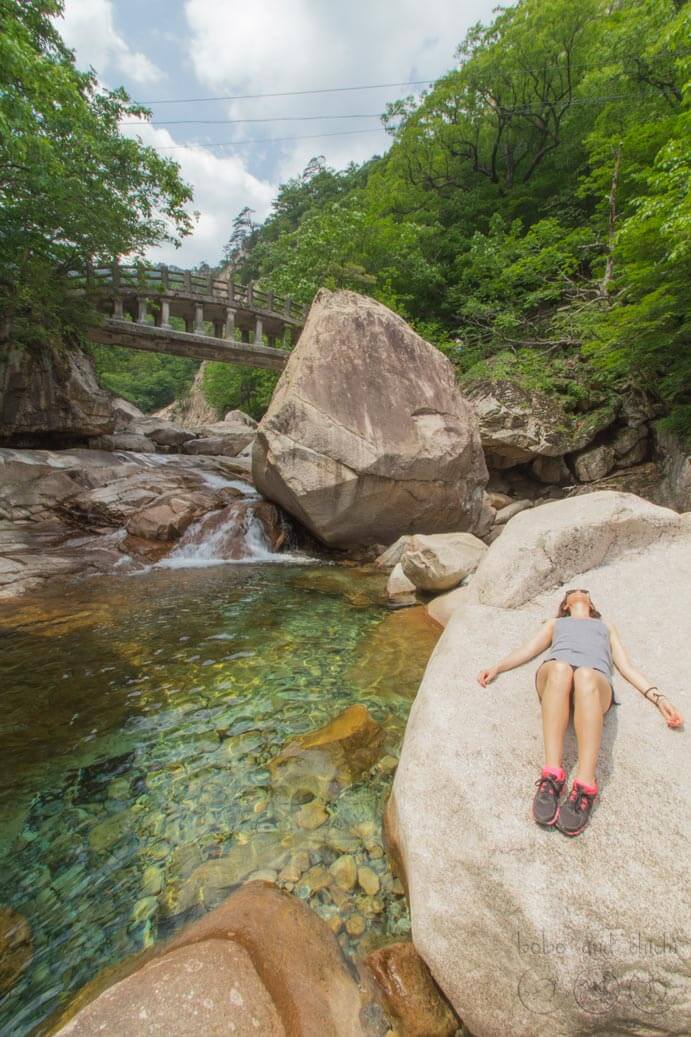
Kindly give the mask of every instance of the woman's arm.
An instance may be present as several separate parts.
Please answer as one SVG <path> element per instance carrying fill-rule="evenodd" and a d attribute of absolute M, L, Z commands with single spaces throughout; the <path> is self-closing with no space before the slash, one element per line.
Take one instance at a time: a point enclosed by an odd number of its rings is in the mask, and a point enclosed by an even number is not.
<path fill-rule="evenodd" d="M 609 629 L 613 661 L 623 678 L 633 685 L 642 694 L 652 687 L 653 682 L 648 680 L 643 674 L 632 665 L 623 646 L 618 632 L 613 624 L 607 623 Z M 660 694 L 656 703 L 668 726 L 675 728 L 681 726 L 683 718 L 679 712 L 664 695 Z M 652 695 L 658 692 L 656 688 Z"/>
<path fill-rule="evenodd" d="M 536 635 L 522 646 L 510 653 L 494 666 L 487 669 L 483 669 L 477 677 L 478 682 L 484 687 L 498 674 L 523 664 L 542 652 L 551 644 L 553 635 L 554 619 L 550 619 L 545 622 Z"/>

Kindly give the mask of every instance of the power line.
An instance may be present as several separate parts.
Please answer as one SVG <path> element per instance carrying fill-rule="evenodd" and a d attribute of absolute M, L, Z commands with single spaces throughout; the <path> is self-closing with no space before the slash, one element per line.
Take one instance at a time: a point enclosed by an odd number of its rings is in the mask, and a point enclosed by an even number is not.
<path fill-rule="evenodd" d="M 327 133 L 281 137 L 250 139 L 216 143 L 209 143 L 198 141 L 183 142 L 174 146 L 165 146 L 151 145 L 162 151 L 169 151 L 182 150 L 192 147 L 201 147 L 207 149 L 219 147 L 237 147 L 249 144 L 265 144 L 327 137 L 384 132 L 388 132 L 388 128 L 384 127 L 377 128 L 345 131 L 331 131 Z M 603 103 L 616 100 L 626 100 L 628 95 L 607 95 L 593 98 L 572 98 L 568 106 L 577 105 Z M 544 113 L 545 105 L 533 107 L 521 106 L 512 110 L 513 115 L 538 114 Z M 122 123 L 121 125 L 159 125 L 146 122 Z M 371 117 L 376 116 L 334 116 L 340 118 Z M 270 121 L 275 120 L 238 120 L 239 122 Z M 311 116 L 306 118 L 329 118 L 329 117 Z M 401 127 L 391 127 L 396 130 Z"/>
<path fill-rule="evenodd" d="M 332 114 L 297 116 L 285 116 L 237 119 L 195 119 L 155 121 L 147 121 L 147 125 L 160 126 L 194 124 L 200 124 L 204 125 L 262 123 L 292 121 L 315 121 L 329 119 L 364 119 L 381 118 L 381 113 L 374 113 L 370 114 Z M 127 126 L 143 125 L 140 119 L 121 123 L 120 125 Z"/>
<path fill-rule="evenodd" d="M 137 100 L 132 103 L 142 105 L 195 103 L 283 97 L 300 96 L 329 93 L 335 93 L 390 88 L 404 86 L 423 86 L 435 83 L 451 73 L 460 71 L 460 68 L 452 68 L 433 79 L 429 79 L 418 81 L 409 81 L 329 88 L 321 88 L 305 90 L 237 95 L 225 95 L 210 97 L 171 98 L 152 100 Z M 599 68 L 608 67 L 592 63 L 574 63 L 568 66 L 564 62 L 552 65 L 545 65 L 533 68 L 520 68 L 520 72 L 539 72 L 556 69 L 565 71 L 580 68 Z"/>
<path fill-rule="evenodd" d="M 156 146 L 159 151 L 168 151 L 183 150 L 193 147 L 208 149 L 219 147 L 237 147 L 248 144 L 272 143 L 291 141 L 358 134 L 387 132 L 383 126 L 375 129 L 329 132 L 321 134 L 315 134 L 275 138 L 263 138 L 251 140 L 243 140 L 217 143 L 189 142 L 185 144 L 172 146 Z"/>
<path fill-rule="evenodd" d="M 420 81 L 412 81 L 393 83 L 383 83 L 358 86 L 349 86 L 334 88 L 327 88 L 282 92 L 236 95 L 231 95 L 211 97 L 172 99 L 164 99 L 145 101 L 137 101 L 133 103 L 144 105 L 157 104 L 196 103 L 218 101 L 234 101 L 239 100 L 299 96 L 317 94 L 345 92 L 406 86 L 428 85 L 436 81 L 432 79 Z"/>

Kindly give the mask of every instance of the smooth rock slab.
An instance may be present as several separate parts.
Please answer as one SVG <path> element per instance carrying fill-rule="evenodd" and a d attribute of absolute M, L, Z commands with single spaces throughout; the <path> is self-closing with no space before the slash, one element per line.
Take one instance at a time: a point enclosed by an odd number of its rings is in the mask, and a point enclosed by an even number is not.
<path fill-rule="evenodd" d="M 507 523 L 502 534 L 490 547 L 472 578 L 471 586 L 478 602 L 506 608 L 519 606 L 544 590 L 558 585 L 580 573 L 632 550 L 643 548 L 664 534 L 681 528 L 683 522 L 677 512 L 652 504 L 633 494 L 604 490 L 542 504 L 516 515 Z"/>
<path fill-rule="evenodd" d="M 410 894 L 413 943 L 474 1037 L 624 1037 L 657 1037 L 690 1033 L 688 837 L 691 767 L 687 732 L 669 730 L 658 711 L 616 673 L 615 694 L 622 704 L 606 717 L 598 777 L 601 793 L 587 830 L 574 840 L 535 825 L 530 813 L 535 778 L 543 761 L 540 713 L 533 680 L 540 658 L 500 675 L 484 689 L 476 681 L 477 673 L 532 637 L 546 617 L 555 615 L 564 587 L 557 587 L 519 609 L 501 609 L 465 602 L 456 610 L 431 659 L 410 713 L 389 807 L 396 844 Z M 574 585 L 588 588 L 604 617 L 615 622 L 632 662 L 672 699 L 690 723 L 691 695 L 688 679 L 688 635 L 680 619 L 691 612 L 691 535 L 667 534 L 601 566 L 575 574 Z M 572 775 L 576 756 L 575 739 L 568 732 L 564 765 Z"/>

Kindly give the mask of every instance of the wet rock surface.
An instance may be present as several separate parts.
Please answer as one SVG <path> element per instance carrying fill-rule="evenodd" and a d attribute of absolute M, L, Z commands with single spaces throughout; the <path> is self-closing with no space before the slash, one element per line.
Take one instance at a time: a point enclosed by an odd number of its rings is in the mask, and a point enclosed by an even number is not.
<path fill-rule="evenodd" d="M 14 597 L 59 575 L 90 575 L 119 565 L 160 559 L 162 546 L 169 551 L 192 524 L 207 512 L 224 511 L 242 493 L 231 484 L 246 485 L 245 469 L 226 459 L 176 456 L 163 459 L 147 454 L 76 449 L 62 452 L 0 448 L 0 597 Z M 264 506 L 255 498 L 263 529 L 270 530 L 277 549 L 286 537 L 275 505 Z M 230 557 L 241 557 L 239 545 Z M 276 530 L 280 525 L 283 539 Z"/>

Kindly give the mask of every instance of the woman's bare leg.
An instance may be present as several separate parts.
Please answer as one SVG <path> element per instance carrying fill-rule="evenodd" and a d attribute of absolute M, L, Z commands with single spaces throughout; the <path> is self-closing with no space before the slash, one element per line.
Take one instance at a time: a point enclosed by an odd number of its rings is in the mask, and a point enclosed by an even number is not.
<path fill-rule="evenodd" d="M 537 688 L 541 703 L 545 757 L 545 766 L 558 768 L 562 767 L 563 742 L 569 719 L 570 694 L 573 680 L 573 670 L 569 664 L 558 660 L 549 660 L 541 666 L 537 676 Z"/>
<path fill-rule="evenodd" d="M 609 706 L 611 691 L 607 678 L 599 671 L 589 667 L 577 667 L 574 676 L 574 722 L 578 746 L 578 763 L 575 779 L 586 785 L 596 785 L 595 775 L 597 760 L 600 748 L 604 713 Z"/>

